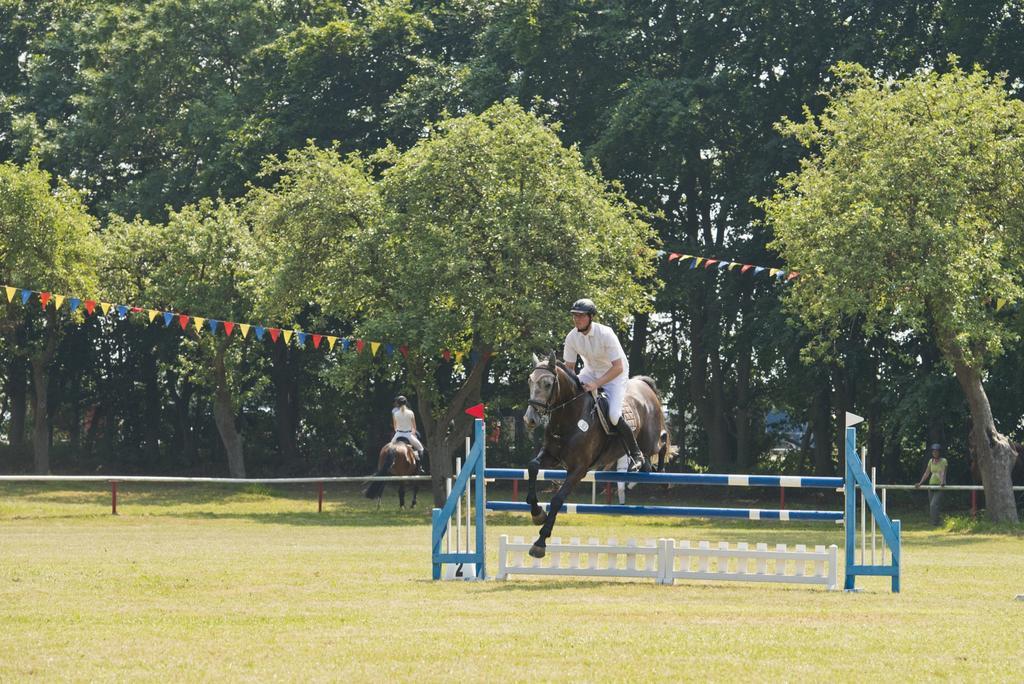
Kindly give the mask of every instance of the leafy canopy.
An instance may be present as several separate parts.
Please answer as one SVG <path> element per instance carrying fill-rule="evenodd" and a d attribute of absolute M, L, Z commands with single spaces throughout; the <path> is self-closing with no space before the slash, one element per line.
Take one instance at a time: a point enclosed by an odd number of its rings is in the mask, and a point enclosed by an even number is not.
<path fill-rule="evenodd" d="M 825 339 L 844 321 L 860 321 L 866 331 L 922 332 L 935 335 L 940 346 L 976 368 L 998 354 L 1014 335 L 994 305 L 997 300 L 1020 300 L 1024 250 L 1024 104 L 1008 97 L 1003 79 L 977 68 L 964 72 L 951 57 L 948 73 L 923 72 L 902 81 L 881 81 L 859 65 L 841 64 L 834 69 L 837 80 L 820 117 L 805 110 L 804 122 L 783 121 L 778 128 L 812 151 L 797 171 L 783 178 L 778 193 L 761 203 L 776 237 L 773 244 L 791 268 L 802 272 L 792 292 L 792 305 Z"/>

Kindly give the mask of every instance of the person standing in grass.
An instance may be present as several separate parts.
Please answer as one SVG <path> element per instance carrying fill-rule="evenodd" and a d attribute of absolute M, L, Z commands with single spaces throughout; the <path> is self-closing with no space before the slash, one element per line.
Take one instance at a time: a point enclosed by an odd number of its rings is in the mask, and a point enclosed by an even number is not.
<path fill-rule="evenodd" d="M 946 483 L 946 474 L 948 466 L 948 459 L 941 457 L 941 444 L 935 443 L 931 445 L 931 457 L 927 463 L 920 481 L 914 486 L 921 487 L 927 478 L 930 485 L 944 487 Z M 940 525 L 942 490 L 932 489 L 928 491 L 929 497 L 929 515 L 932 526 Z"/>

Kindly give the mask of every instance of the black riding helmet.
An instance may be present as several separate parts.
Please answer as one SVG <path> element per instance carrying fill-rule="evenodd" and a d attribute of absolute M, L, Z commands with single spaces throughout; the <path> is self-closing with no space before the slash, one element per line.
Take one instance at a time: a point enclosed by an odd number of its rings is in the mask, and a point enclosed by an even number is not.
<path fill-rule="evenodd" d="M 398 405 L 403 406 L 407 405 L 408 402 L 406 397 L 402 395 L 400 395 L 395 398 L 395 403 Z"/>
<path fill-rule="evenodd" d="M 593 301 L 587 298 L 583 298 L 576 301 L 572 306 L 569 313 L 574 313 L 587 314 L 594 317 L 597 313 L 597 309 Z"/>

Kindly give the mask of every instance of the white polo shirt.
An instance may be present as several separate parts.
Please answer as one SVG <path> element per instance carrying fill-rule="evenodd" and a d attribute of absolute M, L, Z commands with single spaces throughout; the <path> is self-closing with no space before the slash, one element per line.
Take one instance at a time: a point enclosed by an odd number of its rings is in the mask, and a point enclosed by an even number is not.
<path fill-rule="evenodd" d="M 612 363 L 615 359 L 622 359 L 623 372 L 609 383 L 626 382 L 629 377 L 629 363 L 617 337 L 610 327 L 593 321 L 587 334 L 580 333 L 575 327 L 566 335 L 563 352 L 563 357 L 567 365 L 571 367 L 575 364 L 578 356 L 584 359 L 584 370 L 597 379 L 611 369 Z"/>
<path fill-rule="evenodd" d="M 412 432 L 414 427 L 414 412 L 407 407 L 401 406 L 393 409 L 393 415 L 395 419 L 395 426 L 397 431 Z"/>

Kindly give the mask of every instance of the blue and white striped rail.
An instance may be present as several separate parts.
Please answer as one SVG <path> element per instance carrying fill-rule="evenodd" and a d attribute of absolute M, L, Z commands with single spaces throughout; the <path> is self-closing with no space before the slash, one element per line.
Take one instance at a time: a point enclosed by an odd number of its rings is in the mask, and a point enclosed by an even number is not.
<path fill-rule="evenodd" d="M 844 479 L 840 477 L 789 476 L 729 474 L 673 473 L 648 473 L 636 472 L 592 471 L 583 478 L 583 482 L 630 482 L 652 484 L 674 484 L 740 486 L 757 486 L 799 488 L 818 488 L 841 489 L 844 485 Z M 498 480 L 528 480 L 530 472 L 526 469 L 498 468 L 486 468 L 485 477 Z M 548 480 L 561 481 L 566 479 L 566 470 L 539 470 L 537 480 Z"/>
<path fill-rule="evenodd" d="M 698 517 L 761 520 L 842 522 L 844 518 L 843 511 L 793 510 L 733 508 L 657 506 L 643 505 L 613 505 L 565 503 L 560 512 L 572 514 L 599 514 L 645 516 L 682 517 Z M 526 512 L 530 511 L 530 505 L 524 502 L 486 501 L 486 509 L 494 511 L 505 511 Z M 548 504 L 540 504 L 545 511 L 549 510 Z"/>

